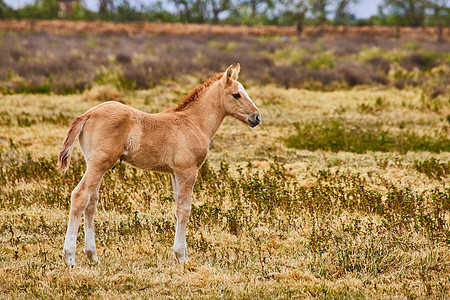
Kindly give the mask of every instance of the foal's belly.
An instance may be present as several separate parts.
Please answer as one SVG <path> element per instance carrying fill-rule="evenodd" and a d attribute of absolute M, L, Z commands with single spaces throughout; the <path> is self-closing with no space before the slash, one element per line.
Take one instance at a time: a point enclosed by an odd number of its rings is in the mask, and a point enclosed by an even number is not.
<path fill-rule="evenodd" d="M 133 159 L 125 155 L 121 157 L 122 161 L 123 161 L 130 165 L 140 169 L 148 171 L 152 171 L 171 174 L 173 173 L 173 169 L 167 164 L 152 160 L 147 160 L 143 161 L 135 158 Z"/>

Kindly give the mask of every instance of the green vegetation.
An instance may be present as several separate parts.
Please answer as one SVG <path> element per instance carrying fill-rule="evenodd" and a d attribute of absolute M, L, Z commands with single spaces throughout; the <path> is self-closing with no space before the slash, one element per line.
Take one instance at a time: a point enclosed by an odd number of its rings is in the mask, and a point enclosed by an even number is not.
<path fill-rule="evenodd" d="M 423 161 L 416 161 L 414 162 L 414 166 L 416 170 L 427 175 L 428 177 L 437 179 L 442 180 L 446 179 L 447 176 L 450 175 L 450 162 L 442 162 L 439 160 L 435 158 L 430 158 L 430 159 Z"/>
<path fill-rule="evenodd" d="M 331 119 L 326 121 L 294 124 L 297 132 L 286 138 L 285 141 L 287 146 L 303 149 L 314 150 L 321 149 L 327 151 L 346 151 L 358 153 L 363 153 L 367 151 L 396 152 L 405 153 L 413 151 L 450 152 L 450 140 L 448 137 L 447 129 L 437 132 L 433 135 L 419 135 L 413 132 L 402 130 L 395 132 L 384 129 L 384 125 L 379 123 L 369 124 L 363 121 L 359 122 L 347 122 L 338 119 L 336 120 Z"/>
<path fill-rule="evenodd" d="M 383 184 L 376 176 L 329 169 L 319 170 L 311 176 L 316 179 L 316 185 L 309 187 L 301 186 L 275 158 L 267 170 L 261 172 L 250 163 L 245 167 L 238 167 L 236 176 L 231 172 L 227 164 L 221 162 L 219 170 L 213 170 L 207 163 L 200 172 L 201 178 L 196 184 L 195 193 L 202 196 L 202 204 L 194 207 L 189 227 L 194 230 L 210 226 L 221 228 L 234 235 L 249 235 L 255 227 L 276 224 L 278 233 L 285 235 L 292 230 L 299 230 L 300 224 L 291 223 L 304 210 L 316 215 L 340 215 L 343 210 L 365 214 L 374 214 L 380 216 L 382 225 L 391 227 L 385 229 L 398 230 L 411 226 L 419 231 L 426 231 L 432 240 L 442 238 L 446 239 L 450 238 L 449 228 L 445 227 L 444 213 L 450 209 L 449 188 L 428 190 L 417 193 L 407 187 L 399 188 L 393 185 L 388 185 L 383 193 L 373 189 L 369 186 Z M 73 162 L 70 171 L 61 176 L 56 170 L 56 159 L 41 158 L 37 160 L 29 160 L 22 163 L 2 164 L 0 184 L 4 185 L 23 181 L 33 184 L 45 183 L 42 188 L 26 192 L 7 192 L 2 194 L 1 208 L 16 207 L 26 208 L 38 203 L 46 207 L 68 210 L 70 203 L 69 187 L 75 187 L 81 178 L 85 165 L 81 158 Z M 132 191 L 141 197 L 139 204 L 144 210 L 151 210 L 151 204 L 156 200 L 169 207 L 173 204 L 170 188 L 170 180 L 169 176 L 148 172 L 143 172 L 119 163 L 115 169 L 105 175 L 103 182 L 101 209 L 129 215 L 137 214 L 130 197 L 125 197 L 117 191 Z M 129 232 L 153 231 L 144 224 L 136 224 Z M 173 224 L 162 225 L 154 222 L 153 226 L 166 227 L 173 233 Z M 419 165 L 421 172 L 426 162 Z"/>

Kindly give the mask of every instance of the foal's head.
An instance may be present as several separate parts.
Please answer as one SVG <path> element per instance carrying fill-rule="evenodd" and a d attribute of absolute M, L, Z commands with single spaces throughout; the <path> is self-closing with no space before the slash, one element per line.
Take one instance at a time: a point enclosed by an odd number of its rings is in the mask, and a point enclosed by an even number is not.
<path fill-rule="evenodd" d="M 223 101 L 223 105 L 228 115 L 229 114 L 252 127 L 257 126 L 261 120 L 260 112 L 249 96 L 241 83 L 237 81 L 240 70 L 239 62 L 235 68 L 232 66 L 228 67 L 220 81 L 223 88 L 221 98 Z"/>

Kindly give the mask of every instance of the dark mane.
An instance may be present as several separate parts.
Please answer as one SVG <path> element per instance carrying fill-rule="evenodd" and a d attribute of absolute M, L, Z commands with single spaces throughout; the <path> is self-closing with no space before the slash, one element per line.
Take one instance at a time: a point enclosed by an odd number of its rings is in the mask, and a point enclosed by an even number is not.
<path fill-rule="evenodd" d="M 223 74 L 224 73 L 219 73 L 215 75 L 206 80 L 203 84 L 200 84 L 193 88 L 189 94 L 184 97 L 182 101 L 177 104 L 179 105 L 172 110 L 176 111 L 180 111 L 184 109 L 191 103 L 197 100 L 202 92 L 208 87 L 215 82 L 222 78 Z"/>

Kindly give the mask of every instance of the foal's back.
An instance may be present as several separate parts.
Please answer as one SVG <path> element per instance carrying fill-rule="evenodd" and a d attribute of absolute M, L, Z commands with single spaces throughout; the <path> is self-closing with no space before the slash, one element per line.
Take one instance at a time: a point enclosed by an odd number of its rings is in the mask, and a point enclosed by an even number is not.
<path fill-rule="evenodd" d="M 103 103 L 89 110 L 78 118 L 88 118 L 79 139 L 80 145 L 88 163 L 97 163 L 104 162 L 106 168 L 111 168 L 119 159 L 129 163 L 134 166 L 143 169 L 171 173 L 173 168 L 171 160 L 178 143 L 175 136 L 177 131 L 177 118 L 173 112 L 167 111 L 155 114 L 150 114 L 117 102 L 112 101 Z"/>

